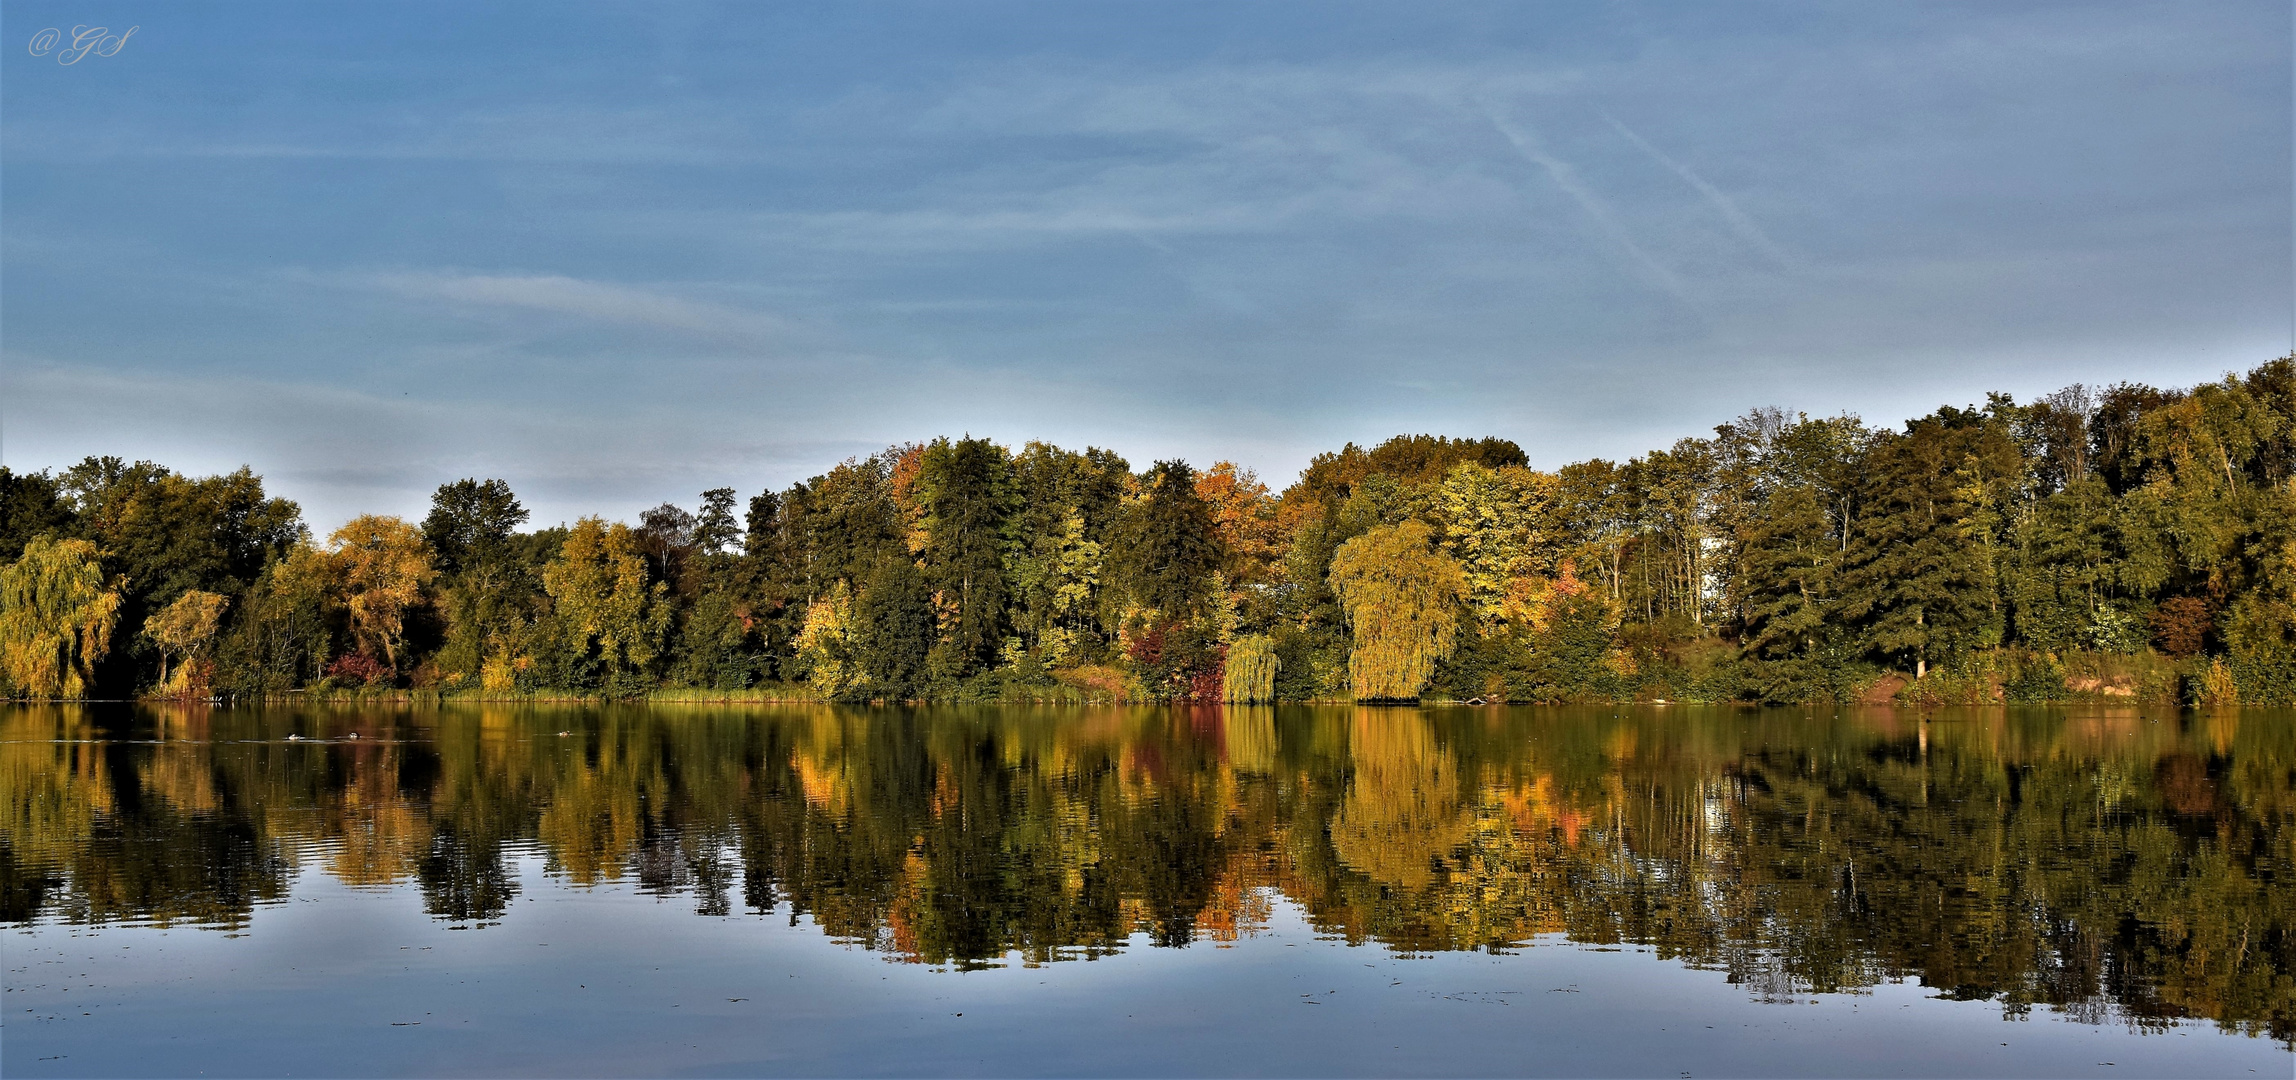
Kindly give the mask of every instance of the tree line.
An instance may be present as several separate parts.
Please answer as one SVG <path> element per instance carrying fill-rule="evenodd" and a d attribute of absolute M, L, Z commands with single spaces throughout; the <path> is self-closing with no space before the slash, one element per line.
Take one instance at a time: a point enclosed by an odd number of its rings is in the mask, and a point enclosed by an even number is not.
<path fill-rule="evenodd" d="M 897 446 L 745 500 L 729 487 L 643 512 L 635 524 L 593 518 L 541 529 L 501 479 L 444 483 L 423 521 L 361 515 L 321 540 L 249 470 L 195 479 L 153 463 L 98 456 L 58 471 L 0 473 L 0 679 L 12 696 L 258 697 L 313 689 L 629 697 L 667 692 L 859 700 L 1886 700 L 2296 700 L 2296 357 L 2191 388 L 2075 386 L 2024 404 L 2003 393 L 1889 428 L 1765 409 L 1622 463 L 1596 459 L 1538 471 L 1513 441 L 1412 435 L 1320 455 L 1280 493 L 1230 461 L 1202 470 L 1175 459 L 1138 471 L 1114 451 L 960 438 Z"/>

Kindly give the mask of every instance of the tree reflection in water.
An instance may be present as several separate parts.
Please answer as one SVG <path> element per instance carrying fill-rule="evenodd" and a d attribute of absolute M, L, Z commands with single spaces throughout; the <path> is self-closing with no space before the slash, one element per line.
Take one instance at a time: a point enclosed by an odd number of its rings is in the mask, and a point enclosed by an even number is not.
<path fill-rule="evenodd" d="M 2151 1026 L 2190 1016 L 2290 1043 L 2296 1023 L 2296 715 L 2266 711 L 2144 716 L 2140 711 L 1970 710 L 1923 717 L 1889 710 L 1240 708 L 1208 709 L 486 707 L 382 710 L 20 707 L 0 711 L 0 919 L 240 926 L 310 869 L 357 887 L 415 886 L 432 916 L 480 926 L 502 920 L 520 885 L 509 857 L 533 851 L 563 888 L 623 880 L 651 893 L 691 895 L 701 915 L 782 909 L 835 937 L 907 962 L 973 967 L 1105 955 L 1143 937 L 1157 946 L 1231 942 L 1264 926 L 1281 898 L 1327 934 L 1407 952 L 1516 948 L 1542 935 L 1651 946 L 1659 955 L 1722 970 L 1759 997 L 1841 992 L 1911 976 L 1949 996 Z"/>

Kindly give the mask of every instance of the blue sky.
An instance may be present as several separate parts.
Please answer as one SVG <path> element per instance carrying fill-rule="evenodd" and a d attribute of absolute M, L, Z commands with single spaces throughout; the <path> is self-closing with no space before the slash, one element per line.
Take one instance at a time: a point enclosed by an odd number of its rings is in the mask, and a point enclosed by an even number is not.
<path fill-rule="evenodd" d="M 1660 447 L 1763 404 L 1890 423 L 1999 388 L 2028 398 L 2073 381 L 2193 383 L 2288 352 L 2291 342 L 2291 29 L 2289 4 L 979 4 L 12 3 L 0 27 L 0 461 L 31 470 L 108 452 L 207 473 L 250 463 L 323 529 L 358 511 L 421 514 L 433 486 L 467 474 L 508 478 L 544 522 L 694 498 L 705 487 L 776 488 L 884 444 L 952 433 L 1111 446 L 1133 459 L 1238 460 L 1280 487 L 1317 451 L 1413 431 L 1515 438 L 1541 466 Z M 137 26 L 118 53 L 64 66 L 26 47 L 38 29 Z"/>

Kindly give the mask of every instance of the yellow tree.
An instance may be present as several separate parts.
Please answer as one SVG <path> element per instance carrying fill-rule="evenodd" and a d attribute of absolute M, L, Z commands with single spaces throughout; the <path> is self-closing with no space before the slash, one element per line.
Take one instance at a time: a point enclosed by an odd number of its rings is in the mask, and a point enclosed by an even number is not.
<path fill-rule="evenodd" d="M 1228 648 L 1223 669 L 1224 687 L 1223 700 L 1232 703 L 1266 703 L 1274 701 L 1274 687 L 1280 664 L 1273 640 L 1268 636 L 1255 634 L 1237 638 Z"/>
<path fill-rule="evenodd" d="M 349 617 L 352 633 L 363 647 L 380 651 L 391 670 L 397 670 L 407 614 L 422 602 L 424 590 L 436 576 L 429 548 L 416 526 L 393 516 L 364 515 L 347 523 L 330 535 L 330 557 Z"/>
<path fill-rule="evenodd" d="M 1338 547 L 1328 579 L 1354 637 L 1348 665 L 1352 690 L 1358 700 L 1414 699 L 1454 644 L 1459 605 L 1466 587 L 1458 561 L 1431 546 L 1433 531 L 1418 519 L 1408 519 L 1396 525 L 1376 527 Z"/>
<path fill-rule="evenodd" d="M 670 615 L 663 582 L 648 583 L 644 559 L 631 530 L 621 523 L 607 524 L 597 517 L 584 517 L 569 533 L 557 557 L 543 569 L 543 583 L 566 627 L 588 647 L 595 647 L 612 683 L 643 670 L 659 656 Z"/>
<path fill-rule="evenodd" d="M 842 581 L 836 581 L 826 594 L 809 603 L 801 631 L 794 642 L 800 663 L 808 672 L 808 682 L 824 697 L 834 698 L 866 681 L 866 676 L 856 658 L 852 590 Z"/>
<path fill-rule="evenodd" d="M 198 673 L 198 661 L 204 659 L 215 639 L 229 598 L 220 594 L 191 589 L 156 614 L 146 624 L 145 633 L 162 651 L 161 687 L 169 692 L 188 693 L 205 678 Z M 170 660 L 182 662 L 171 679 L 169 669 Z"/>
<path fill-rule="evenodd" d="M 1466 585 L 1466 599 L 1486 633 L 1498 627 L 1506 599 L 1520 580 L 1549 573 L 1555 558 L 1548 522 L 1556 496 L 1556 477 L 1515 466 L 1493 469 L 1472 461 L 1457 465 L 1441 483 L 1437 502 L 1445 523 L 1444 548 L 1459 561 Z"/>
<path fill-rule="evenodd" d="M 34 538 L 17 561 L 0 572 L 0 663 L 17 692 L 33 697 L 75 698 L 84 696 L 93 678 L 93 666 L 108 653 L 121 602 L 123 579 L 104 580 L 96 546 L 82 540 L 58 540 L 43 536 Z"/>

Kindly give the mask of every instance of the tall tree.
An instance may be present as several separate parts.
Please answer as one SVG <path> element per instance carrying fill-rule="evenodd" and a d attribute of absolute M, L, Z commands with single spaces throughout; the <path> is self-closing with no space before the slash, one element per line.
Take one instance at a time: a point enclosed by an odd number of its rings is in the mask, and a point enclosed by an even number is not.
<path fill-rule="evenodd" d="M 126 576 L 132 624 L 191 588 L 233 595 L 246 587 L 269 561 L 306 534 L 295 502 L 267 496 L 261 480 L 246 468 L 220 476 L 190 479 L 151 462 L 123 463 L 119 458 L 89 458 L 65 471 L 58 485 L 76 510 L 81 534 L 103 549 L 107 566 Z"/>
<path fill-rule="evenodd" d="M 925 696 L 933 680 L 929 665 L 937 639 L 933 595 L 926 576 L 906 557 L 888 556 L 881 562 L 854 600 L 852 611 L 853 652 L 866 679 L 862 686 L 870 697 L 897 701 Z"/>
<path fill-rule="evenodd" d="M 438 487 L 421 531 L 432 550 L 444 584 L 438 604 L 445 619 L 445 642 L 437 657 L 438 665 L 457 683 L 479 682 L 489 661 L 498 669 L 497 684 L 505 683 L 511 655 L 531 613 L 527 599 L 539 587 L 517 540 L 517 529 L 531 516 L 504 480 L 463 479 Z"/>
<path fill-rule="evenodd" d="M 1196 493 L 1194 471 L 1182 461 L 1159 461 L 1143 480 L 1144 495 L 1129 508 L 1115 552 L 1116 567 L 1127 599 L 1138 609 L 1157 612 L 1164 619 L 1188 619 L 1203 614 L 1212 598 L 1211 582 L 1222 562 L 1210 506 Z"/>
<path fill-rule="evenodd" d="M 1851 539 L 1841 579 L 1841 611 L 1878 655 L 1908 662 L 1923 675 L 1930 663 L 2001 641 L 2004 611 L 1998 587 L 1998 558 L 2003 550 L 2001 507 L 2013 496 L 2025 466 L 2005 426 L 1976 412 L 1947 407 L 1930 417 L 1908 423 L 1906 433 L 1880 441 L 1867 456 L 1868 509 Z"/>
<path fill-rule="evenodd" d="M 498 573 L 511 556 L 510 539 L 531 516 L 506 483 L 499 479 L 477 480 L 468 478 L 441 485 L 434 493 L 431 508 L 420 529 L 435 555 L 438 571 L 450 577 L 471 573 L 485 574 Z"/>
<path fill-rule="evenodd" d="M 1004 564 L 1009 543 L 1008 522 L 1018 505 L 1010 461 L 1005 449 L 986 440 L 969 438 L 953 441 L 943 438 L 925 446 L 921 454 L 917 488 L 923 513 L 923 568 L 949 623 L 942 630 L 936 667 L 945 676 L 961 678 L 994 663 L 1001 645 L 1009 590 Z"/>

